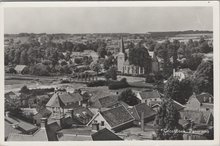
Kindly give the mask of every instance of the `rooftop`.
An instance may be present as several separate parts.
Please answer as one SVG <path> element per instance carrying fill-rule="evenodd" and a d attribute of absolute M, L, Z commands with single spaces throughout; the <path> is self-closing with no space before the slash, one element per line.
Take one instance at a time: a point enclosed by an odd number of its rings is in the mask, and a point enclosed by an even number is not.
<path fill-rule="evenodd" d="M 122 124 L 125 124 L 126 123 L 134 120 L 134 118 L 128 111 L 124 106 L 119 106 L 115 108 L 114 108 L 104 111 L 100 112 L 101 114 L 104 118 L 109 124 L 112 128 L 116 127 Z"/>

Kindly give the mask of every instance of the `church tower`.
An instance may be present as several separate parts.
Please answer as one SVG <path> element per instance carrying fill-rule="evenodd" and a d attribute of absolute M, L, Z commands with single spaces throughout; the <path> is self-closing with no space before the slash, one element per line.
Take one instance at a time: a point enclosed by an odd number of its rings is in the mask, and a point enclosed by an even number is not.
<path fill-rule="evenodd" d="M 121 37 L 120 46 L 120 51 L 117 57 L 117 66 L 118 72 L 119 70 L 122 74 L 124 72 L 124 68 L 123 70 L 125 59 L 125 51 L 123 37 Z"/>

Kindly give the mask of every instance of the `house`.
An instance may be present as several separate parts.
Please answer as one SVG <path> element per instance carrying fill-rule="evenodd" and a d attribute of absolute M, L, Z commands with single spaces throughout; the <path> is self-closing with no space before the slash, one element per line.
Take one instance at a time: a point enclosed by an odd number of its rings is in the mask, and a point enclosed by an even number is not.
<path fill-rule="evenodd" d="M 150 107 L 145 103 L 141 103 L 134 106 L 134 107 L 129 110 L 132 116 L 135 118 L 134 123 L 135 125 L 139 125 L 140 127 L 141 123 L 141 119 L 143 118 L 145 124 L 147 122 L 153 121 L 156 115 L 156 112 Z M 144 117 L 140 117 L 143 116 L 144 116 Z M 142 114 L 143 112 L 143 115 Z"/>
<path fill-rule="evenodd" d="M 16 65 L 16 67 L 14 68 L 18 74 L 23 74 L 25 69 L 28 67 L 25 65 Z"/>
<path fill-rule="evenodd" d="M 179 122 L 184 128 L 188 127 L 189 129 L 190 123 L 191 121 L 193 124 L 194 129 L 201 129 L 203 127 L 207 128 L 207 126 L 213 126 L 213 115 L 212 113 L 208 111 L 204 112 L 200 111 L 184 110 L 185 111 L 181 111 L 180 114 L 181 120 L 180 118 Z"/>
<path fill-rule="evenodd" d="M 176 108 L 177 111 L 181 111 L 184 110 L 185 106 L 174 100 L 172 100 L 175 108 Z M 153 110 L 157 112 L 159 109 L 161 105 L 160 103 L 155 103 L 157 104 L 153 104 L 151 107 Z"/>
<path fill-rule="evenodd" d="M 162 98 L 162 94 L 160 93 L 158 92 L 160 91 L 154 90 L 147 90 L 139 92 L 138 92 L 136 96 L 137 96 L 137 98 L 141 100 L 141 103 L 145 103 L 149 106 L 151 106 L 157 103 L 161 103 L 162 101 L 161 96 Z"/>
<path fill-rule="evenodd" d="M 79 93 L 75 93 L 61 92 L 56 92 L 50 99 L 47 103 L 46 106 L 49 110 L 52 110 L 52 112 L 56 112 L 54 111 L 58 109 L 60 110 L 60 108 L 64 109 L 64 107 L 79 106 L 80 106 L 83 99 L 83 98 Z"/>
<path fill-rule="evenodd" d="M 41 121 L 41 127 L 34 133 L 30 135 L 22 134 L 11 133 L 8 138 L 7 141 L 58 141 L 58 140 L 56 132 L 60 130 L 60 128 L 57 123 L 53 123 L 49 124 L 48 125 L 47 120 L 46 118 L 42 118 Z"/>
<path fill-rule="evenodd" d="M 119 103 L 118 99 L 118 95 L 110 95 L 97 99 L 95 100 L 97 101 L 93 102 L 91 106 L 94 108 L 99 108 L 97 109 L 102 108 L 109 108 L 116 107 Z"/>
<path fill-rule="evenodd" d="M 202 93 L 198 95 L 194 94 L 190 97 L 186 105 L 185 104 L 186 108 L 187 109 L 191 110 L 206 111 L 213 111 L 213 96 L 211 94 L 207 93 Z"/>
<path fill-rule="evenodd" d="M 128 127 L 131 127 L 133 124 L 134 118 L 124 106 L 120 106 L 113 108 L 103 111 L 99 111 L 91 120 L 87 125 L 88 126 L 93 127 L 93 126 L 97 127 L 97 130 L 106 128 L 110 130 L 117 131 L 119 131 Z"/>

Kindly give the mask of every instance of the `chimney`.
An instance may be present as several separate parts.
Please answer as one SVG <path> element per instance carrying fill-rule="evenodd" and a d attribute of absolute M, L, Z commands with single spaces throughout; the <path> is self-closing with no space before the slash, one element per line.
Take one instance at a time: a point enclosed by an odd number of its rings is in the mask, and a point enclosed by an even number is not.
<path fill-rule="evenodd" d="M 99 123 L 96 122 L 98 121 L 94 121 L 92 124 L 92 131 L 96 132 L 99 131 Z"/>
<path fill-rule="evenodd" d="M 47 124 L 47 118 L 41 118 L 41 129 L 42 129 L 46 128 Z"/>
<path fill-rule="evenodd" d="M 141 130 L 144 131 L 144 112 L 142 112 L 141 115 Z"/>

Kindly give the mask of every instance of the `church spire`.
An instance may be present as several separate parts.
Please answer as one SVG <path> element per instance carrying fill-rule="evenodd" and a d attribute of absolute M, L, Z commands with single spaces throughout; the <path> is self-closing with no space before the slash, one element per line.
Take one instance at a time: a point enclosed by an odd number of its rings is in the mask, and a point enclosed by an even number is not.
<path fill-rule="evenodd" d="M 121 38 L 120 51 L 120 52 L 125 53 L 124 43 L 123 38 L 122 36 Z"/>

